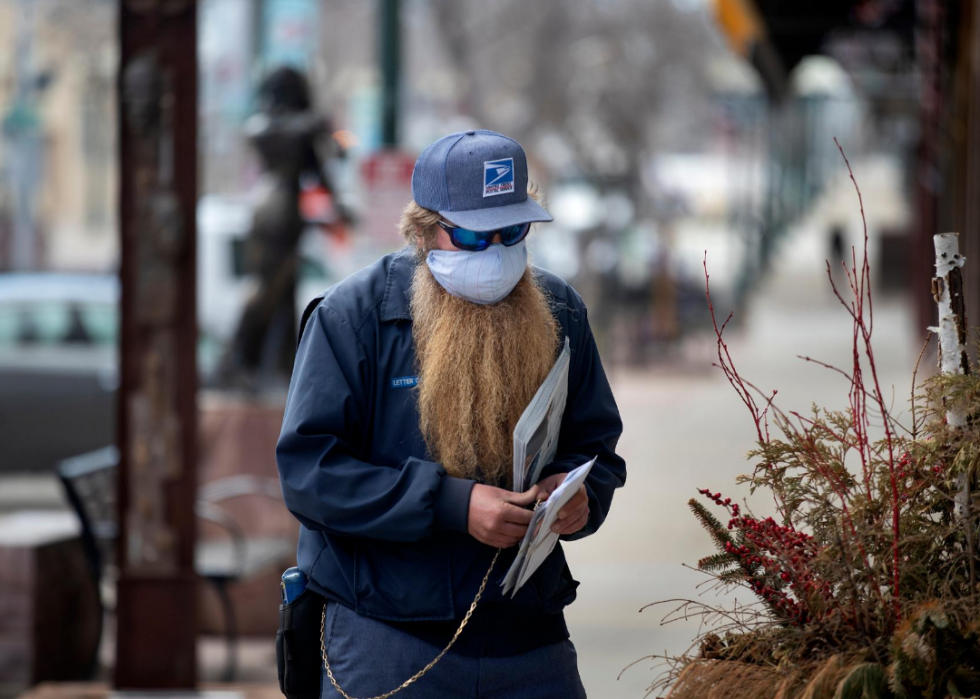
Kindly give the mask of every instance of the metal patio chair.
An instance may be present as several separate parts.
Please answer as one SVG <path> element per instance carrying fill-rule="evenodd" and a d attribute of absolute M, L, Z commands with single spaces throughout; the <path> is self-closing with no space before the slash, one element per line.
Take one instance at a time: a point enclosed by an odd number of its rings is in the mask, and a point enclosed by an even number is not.
<path fill-rule="evenodd" d="M 293 553 L 296 542 L 281 538 L 248 538 L 241 525 L 221 504 L 231 499 L 254 495 L 282 500 L 278 480 L 250 475 L 236 475 L 217 480 L 199 487 L 194 509 L 198 517 L 221 526 L 229 536 L 227 540 L 201 541 L 196 544 L 194 568 L 198 575 L 212 584 L 218 595 L 224 616 L 227 657 L 223 681 L 233 681 L 237 671 L 238 626 L 228 586 L 250 577 L 260 570 Z M 68 499 L 80 520 L 82 541 L 96 584 L 100 586 L 107 568 L 114 563 L 115 544 L 119 534 L 116 495 L 119 459 L 118 449 L 111 446 L 64 460 L 58 464 L 58 473 Z"/>

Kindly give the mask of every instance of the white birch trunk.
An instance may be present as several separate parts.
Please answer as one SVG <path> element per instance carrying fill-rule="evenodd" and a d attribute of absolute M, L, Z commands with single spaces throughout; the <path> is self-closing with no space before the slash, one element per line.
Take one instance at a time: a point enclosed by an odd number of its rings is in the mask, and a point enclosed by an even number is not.
<path fill-rule="evenodd" d="M 936 253 L 936 276 L 933 287 L 934 295 L 939 309 L 938 328 L 932 328 L 939 336 L 939 366 L 943 375 L 962 374 L 967 370 L 968 364 L 965 343 L 966 333 L 965 316 L 962 312 L 962 278 L 959 270 L 965 265 L 965 258 L 959 254 L 959 233 L 946 233 L 933 236 Z M 966 423 L 966 417 L 961 411 L 947 410 L 947 420 L 952 427 L 963 427 Z M 959 280 L 950 278 L 954 275 L 959 276 Z M 959 302 L 954 309 L 954 300 Z"/>
<path fill-rule="evenodd" d="M 961 269 L 965 263 L 965 258 L 959 254 L 959 233 L 942 233 L 934 236 L 936 276 L 933 280 L 933 295 L 938 307 L 938 326 L 929 329 L 937 333 L 939 340 L 939 368 L 943 375 L 964 374 L 970 370 L 966 350 L 966 323 Z M 970 491 L 968 474 L 959 474 L 957 482 L 956 510 L 959 517 L 966 517 L 969 510 Z M 966 426 L 967 416 L 960 410 L 947 406 L 946 413 L 947 422 L 953 429 L 961 429 Z"/>

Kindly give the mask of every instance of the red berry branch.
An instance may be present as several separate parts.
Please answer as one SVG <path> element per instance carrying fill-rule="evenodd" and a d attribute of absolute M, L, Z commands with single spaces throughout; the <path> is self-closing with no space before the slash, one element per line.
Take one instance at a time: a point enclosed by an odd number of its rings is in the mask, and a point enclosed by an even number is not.
<path fill-rule="evenodd" d="M 698 490 L 714 507 L 694 497 L 687 504 L 712 538 L 716 551 L 698 561 L 698 567 L 720 583 L 746 586 L 760 603 L 719 609 L 684 599 L 679 612 L 700 614 L 707 630 L 700 634 L 697 655 L 667 659 L 676 663 L 660 684 L 680 699 L 695 699 L 715 691 L 743 699 L 788 695 L 788 687 L 817 698 L 872 691 L 875 696 L 980 696 L 980 626 L 980 583 L 976 574 L 980 553 L 980 372 L 942 373 L 918 385 L 913 371 L 911 430 L 898 423 L 885 400 L 873 345 L 873 302 L 863 198 L 846 155 L 838 145 L 859 202 L 864 229 L 862 261 L 854 250 L 843 271 L 847 283 L 837 287 L 827 264 L 833 294 L 851 317 L 851 364 L 846 371 L 810 357 L 800 357 L 843 376 L 848 393 L 843 411 L 814 406 L 806 415 L 778 408 L 774 391 L 762 391 L 738 373 L 724 332 L 733 316 L 718 324 L 711 297 L 706 252 L 704 261 L 706 294 L 717 345 L 717 364 L 751 416 L 756 433 L 756 447 L 749 453 L 755 467 L 738 481 L 772 494 L 778 512 L 772 517 L 758 516 L 720 492 L 705 488 Z M 953 405 L 965 425 L 946 420 Z"/>
<path fill-rule="evenodd" d="M 738 506 L 705 489 L 700 492 L 733 514 L 728 528 L 744 535 L 740 544 L 730 543 L 724 547 L 749 572 L 761 565 L 762 577 L 745 579 L 757 594 L 783 618 L 801 624 L 823 616 L 809 607 L 809 600 L 816 600 L 821 611 L 833 605 L 833 587 L 814 572 L 809 563 L 826 546 L 816 546 L 811 536 L 795 528 L 794 521 L 805 520 L 807 507 L 825 507 L 828 495 L 839 501 L 837 545 L 843 565 L 859 560 L 863 570 L 857 578 L 867 581 L 865 589 L 881 602 L 885 600 L 878 574 L 879 555 L 872 555 L 866 541 L 868 528 L 855 522 L 854 512 L 859 511 L 865 519 L 880 511 L 877 503 L 888 502 L 890 543 L 890 582 L 892 623 L 900 620 L 900 539 L 901 505 L 910 496 L 904 492 L 909 463 L 900 463 L 895 450 L 896 435 L 881 388 L 872 344 L 873 316 L 867 229 L 862 196 L 846 156 L 838 144 L 858 196 L 863 226 L 863 258 L 859 266 L 854 249 L 850 267 L 843 265 L 851 298 L 846 301 L 830 276 L 833 292 L 852 318 L 852 367 L 849 373 L 818 361 L 849 380 L 847 423 L 828 425 L 824 418 L 808 419 L 794 412 L 786 415 L 773 404 L 777 392 L 764 393 L 740 376 L 723 333 L 734 315 L 730 313 L 720 326 L 716 320 L 705 253 L 705 290 L 717 344 L 717 364 L 752 417 L 759 448 L 753 453 L 763 460 L 750 480 L 771 490 L 782 523 L 739 515 Z M 773 442 L 768 431 L 771 412 L 794 453 L 787 459 L 786 442 Z M 846 454 L 856 450 L 861 466 L 859 479 L 850 473 L 843 462 Z M 872 411 L 883 418 L 884 443 L 872 439 Z M 879 490 L 879 466 L 883 463 L 887 476 L 887 490 Z M 808 479 L 817 479 L 825 491 L 811 492 L 804 485 Z M 860 594 L 855 578 L 849 574 L 852 605 Z M 809 469 L 811 476 L 803 477 L 790 475 L 796 467 Z M 850 555 L 853 547 L 857 552 L 857 560 Z"/>
<path fill-rule="evenodd" d="M 741 533 L 742 545 L 730 540 L 724 543 L 725 552 L 731 557 L 731 562 L 750 574 L 746 576 L 746 581 L 755 594 L 783 619 L 795 626 L 801 626 L 813 619 L 823 618 L 833 599 L 832 586 L 821 580 L 809 564 L 824 550 L 811 536 L 788 525 L 780 525 L 771 517 L 761 519 L 741 514 L 739 506 L 726 498 L 707 489 L 699 489 L 700 493 L 720 507 L 726 508 L 731 516 L 727 524 L 727 530 Z"/>

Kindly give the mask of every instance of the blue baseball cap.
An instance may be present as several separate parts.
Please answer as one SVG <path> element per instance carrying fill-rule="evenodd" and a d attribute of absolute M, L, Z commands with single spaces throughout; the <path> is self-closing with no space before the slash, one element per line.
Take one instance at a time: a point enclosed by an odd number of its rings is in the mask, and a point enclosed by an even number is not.
<path fill-rule="evenodd" d="M 514 140 L 490 130 L 472 130 L 450 134 L 429 145 L 420 155 L 415 165 L 412 178 L 412 195 L 418 205 L 437 212 L 458 226 L 477 231 L 488 231 L 521 223 L 553 221 L 553 217 L 527 194 L 527 163 L 523 148 Z"/>

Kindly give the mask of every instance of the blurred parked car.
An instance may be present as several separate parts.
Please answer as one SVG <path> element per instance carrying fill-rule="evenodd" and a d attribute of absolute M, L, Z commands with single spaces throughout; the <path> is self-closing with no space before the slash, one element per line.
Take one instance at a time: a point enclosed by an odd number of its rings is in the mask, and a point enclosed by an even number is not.
<path fill-rule="evenodd" d="M 0 274 L 0 472 L 52 471 L 57 460 L 109 444 L 114 440 L 115 393 L 118 383 L 117 357 L 118 281 L 114 275 L 30 274 Z"/>
<path fill-rule="evenodd" d="M 118 324 L 119 280 L 112 274 L 19 273 L 0 275 L 0 473 L 23 472 L 53 472 L 58 460 L 106 446 L 114 442 L 116 390 L 118 386 Z M 225 342 L 233 331 L 252 285 L 241 267 L 242 247 L 250 225 L 251 210 L 246 200 L 206 198 L 199 203 L 198 308 L 200 332 L 198 344 L 199 385 L 206 388 L 212 384 Z M 331 280 L 319 257 L 316 237 L 309 234 L 301 248 L 301 272 L 296 304 L 300 313 L 308 301 L 326 288 Z"/>
<path fill-rule="evenodd" d="M 118 385 L 119 281 L 114 274 L 18 273 L 0 275 L 0 472 L 53 472 L 58 460 L 112 444 L 115 436 L 115 404 Z M 215 373 L 220 350 L 212 335 L 202 331 L 197 342 L 199 384 L 208 387 Z"/>

